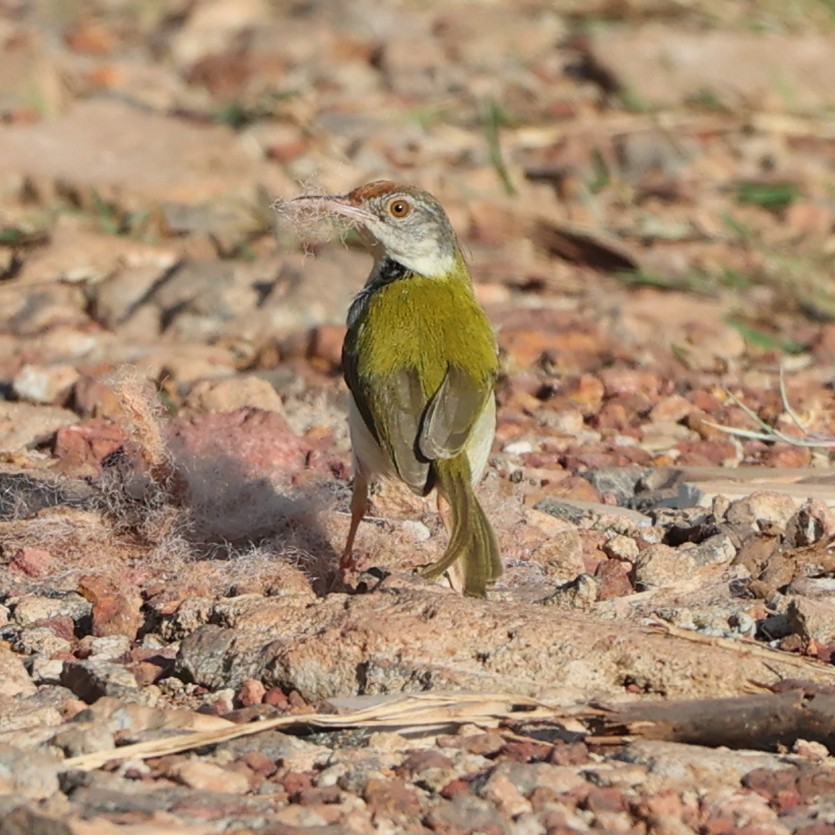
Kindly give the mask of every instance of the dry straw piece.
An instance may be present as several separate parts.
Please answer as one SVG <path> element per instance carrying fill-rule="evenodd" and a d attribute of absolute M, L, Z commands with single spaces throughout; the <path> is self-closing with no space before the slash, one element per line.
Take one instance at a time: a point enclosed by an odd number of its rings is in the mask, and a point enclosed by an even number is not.
<path fill-rule="evenodd" d="M 427 693 L 394 697 L 348 714 L 315 714 L 284 716 L 258 722 L 184 734 L 180 736 L 131 744 L 115 749 L 94 752 L 70 758 L 63 762 L 64 770 L 94 770 L 109 762 L 133 759 L 149 759 L 228 741 L 281 727 L 293 727 L 331 729 L 366 728 L 396 730 L 402 733 L 412 729 L 444 729 L 452 725 L 474 724 L 494 727 L 501 721 L 559 720 L 599 713 L 590 709 L 554 708 L 527 697 L 504 694 L 455 694 Z"/>
<path fill-rule="evenodd" d="M 799 417 L 789 401 L 785 381 L 785 370 L 781 365 L 779 380 L 781 398 L 784 410 L 794 425 L 803 433 L 803 437 L 794 437 L 783 432 L 765 422 L 751 409 L 731 393 L 727 393 L 730 400 L 741 409 L 754 422 L 759 426 L 759 430 L 752 430 L 728 426 L 707 421 L 708 425 L 732 436 L 771 442 L 782 441 L 794 446 L 816 449 L 835 449 L 835 437 L 811 433 Z"/>
<path fill-rule="evenodd" d="M 322 198 L 329 196 L 321 189 L 311 186 L 300 195 L 290 200 L 275 200 L 271 206 L 278 216 L 280 221 L 286 223 L 299 238 L 304 241 L 314 240 L 323 242 L 336 237 L 343 239 L 352 226 L 350 221 L 336 216 L 323 202 Z"/>

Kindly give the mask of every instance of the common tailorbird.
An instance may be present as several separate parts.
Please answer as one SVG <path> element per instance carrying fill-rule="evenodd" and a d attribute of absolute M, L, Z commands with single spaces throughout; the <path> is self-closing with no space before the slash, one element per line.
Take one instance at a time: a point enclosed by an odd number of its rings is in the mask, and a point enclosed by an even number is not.
<path fill-rule="evenodd" d="M 350 528 L 341 561 L 343 573 L 354 569 L 353 547 L 357 529 L 367 510 L 369 482 L 376 475 L 399 478 L 416 494 L 427 497 L 434 489 L 449 506 L 448 544 L 441 558 L 423 569 L 423 577 L 436 578 L 448 570 L 466 595 L 482 596 L 501 574 L 502 566 L 495 534 L 472 488 L 483 474 L 496 429 L 495 382 L 499 367 L 494 331 L 474 296 L 470 274 L 454 231 L 442 205 L 427 191 L 389 181 L 375 181 L 341 196 L 304 195 L 292 201 L 297 207 L 349 219 L 376 259 L 371 273 L 350 307 L 342 356 L 344 376 L 350 391 L 349 422 L 353 456 L 353 486 Z"/>

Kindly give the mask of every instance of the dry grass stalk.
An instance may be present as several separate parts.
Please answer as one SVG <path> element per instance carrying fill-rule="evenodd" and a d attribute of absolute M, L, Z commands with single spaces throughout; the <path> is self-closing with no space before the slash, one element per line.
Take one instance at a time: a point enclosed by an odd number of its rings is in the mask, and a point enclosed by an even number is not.
<path fill-rule="evenodd" d="M 327 196 L 324 190 L 314 185 L 303 189 L 303 194 L 291 200 L 277 200 L 270 206 L 282 222 L 286 222 L 297 236 L 304 241 L 314 239 L 323 242 L 335 237 L 343 238 L 352 225 L 350 221 L 335 216 L 319 198 Z"/>
<path fill-rule="evenodd" d="M 162 423 L 163 407 L 150 381 L 142 377 L 134 370 L 124 366 L 110 382 L 111 387 L 118 398 L 126 420 L 126 428 L 142 460 L 148 468 L 150 475 L 157 484 L 165 485 L 170 482 L 172 475 L 171 461 L 163 433 Z"/>
<path fill-rule="evenodd" d="M 681 628 L 660 620 L 653 620 L 648 624 L 653 630 L 666 633 L 673 637 L 680 638 L 696 643 L 718 647 L 742 654 L 767 659 L 772 659 L 782 665 L 798 668 L 800 676 L 823 676 L 835 680 L 835 666 L 815 659 L 796 655 L 772 648 L 752 640 L 748 640 L 705 635 L 690 629 Z M 752 689 L 762 689 L 759 685 L 752 685 Z"/>
<path fill-rule="evenodd" d="M 835 448 L 835 437 L 811 433 L 801 420 L 791 405 L 786 391 L 784 370 L 781 366 L 780 373 L 780 392 L 784 410 L 797 428 L 803 433 L 804 437 L 798 438 L 786 434 L 762 420 L 757 414 L 728 391 L 728 396 L 734 404 L 738 405 L 761 429 L 751 430 L 735 427 L 731 427 L 707 421 L 706 424 L 732 436 L 771 442 L 782 441 L 794 446 L 818 449 L 828 449 Z"/>
<path fill-rule="evenodd" d="M 126 745 L 121 748 L 95 752 L 70 758 L 64 761 L 64 770 L 94 770 L 109 762 L 133 759 L 150 759 L 227 741 L 282 727 L 322 728 L 327 729 L 368 728 L 398 730 L 442 728 L 451 725 L 472 724 L 493 727 L 503 721 L 560 720 L 600 714 L 598 710 L 585 708 L 579 709 L 552 707 L 527 697 L 504 694 L 444 694 L 436 692 L 403 696 L 347 714 L 315 714 L 284 716 L 258 722 L 184 734 L 180 736 Z"/>

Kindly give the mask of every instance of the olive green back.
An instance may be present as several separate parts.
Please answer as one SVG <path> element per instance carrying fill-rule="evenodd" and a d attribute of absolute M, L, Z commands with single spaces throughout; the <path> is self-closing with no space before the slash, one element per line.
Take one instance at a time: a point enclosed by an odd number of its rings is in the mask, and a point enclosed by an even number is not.
<path fill-rule="evenodd" d="M 460 253 L 454 270 L 449 276 L 429 278 L 411 273 L 375 286 L 373 276 L 352 310 L 343 351 L 343 372 L 367 426 L 392 460 L 399 475 L 416 493 L 425 494 L 433 487 L 428 462 L 437 458 L 449 458 L 460 452 L 492 393 L 498 366 L 495 338 L 491 325 L 475 299 L 466 265 Z"/>

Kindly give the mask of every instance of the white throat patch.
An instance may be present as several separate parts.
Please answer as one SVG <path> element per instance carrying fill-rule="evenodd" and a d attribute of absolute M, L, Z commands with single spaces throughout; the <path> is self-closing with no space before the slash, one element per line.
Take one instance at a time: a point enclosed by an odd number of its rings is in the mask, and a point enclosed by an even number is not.
<path fill-rule="evenodd" d="M 407 256 L 397 255 L 396 260 L 411 271 L 430 278 L 448 275 L 453 269 L 456 257 L 452 254 L 439 252 L 437 247 L 433 247 L 433 251 L 428 251 L 424 253 L 411 253 Z"/>

